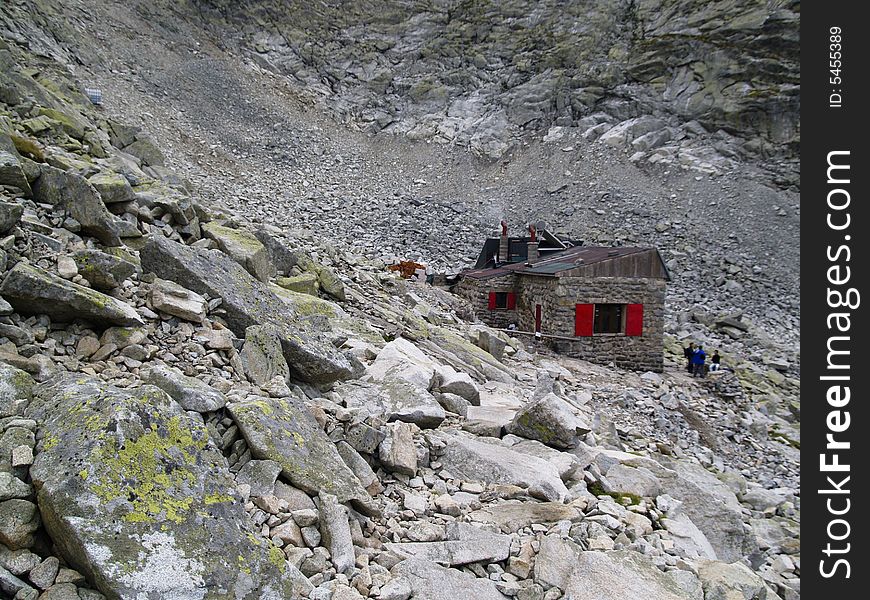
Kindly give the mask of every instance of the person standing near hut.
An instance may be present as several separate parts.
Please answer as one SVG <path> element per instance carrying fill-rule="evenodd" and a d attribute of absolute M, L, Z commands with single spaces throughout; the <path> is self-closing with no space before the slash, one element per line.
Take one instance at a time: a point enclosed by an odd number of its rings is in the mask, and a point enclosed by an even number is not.
<path fill-rule="evenodd" d="M 690 343 L 688 347 L 684 348 L 684 356 L 686 359 L 686 368 L 688 373 L 693 374 L 693 356 L 696 351 L 694 343 Z"/>
<path fill-rule="evenodd" d="M 700 344 L 693 355 L 692 364 L 693 362 L 693 377 L 699 377 L 704 378 L 706 374 L 705 372 L 706 364 L 705 366 L 706 354 Z"/>

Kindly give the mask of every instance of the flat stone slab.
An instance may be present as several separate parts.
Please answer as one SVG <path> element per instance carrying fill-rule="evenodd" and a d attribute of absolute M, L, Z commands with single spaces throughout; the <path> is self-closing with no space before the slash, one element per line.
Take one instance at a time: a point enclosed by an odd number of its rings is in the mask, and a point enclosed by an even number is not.
<path fill-rule="evenodd" d="M 435 542 L 423 542 L 389 543 L 385 544 L 387 549 L 396 553 L 400 556 L 416 557 L 447 566 L 457 566 L 477 562 L 499 562 L 507 559 L 510 553 L 511 536 L 493 533 L 464 523 L 457 523 L 448 530 L 448 540 Z"/>
<path fill-rule="evenodd" d="M 70 321 L 78 318 L 90 321 L 98 325 L 112 325 L 129 326 L 144 325 L 143 321 L 133 307 L 119 300 L 89 288 L 73 283 L 32 265 L 20 262 L 9 272 L 0 289 L 0 294 L 19 312 L 26 314 L 46 314 L 59 321 Z"/>
<path fill-rule="evenodd" d="M 444 435 L 446 446 L 440 459 L 445 469 L 460 479 L 490 483 L 512 484 L 528 489 L 530 494 L 543 500 L 560 501 L 567 497 L 568 491 L 561 479 L 558 469 L 548 462 L 537 457 L 515 451 L 495 440 L 491 443 L 458 435 Z"/>
<path fill-rule="evenodd" d="M 199 412 L 209 412 L 217 410 L 226 405 L 226 396 L 196 378 L 186 376 L 178 370 L 163 364 L 156 364 L 141 371 L 140 376 L 144 382 L 152 384 L 164 390 L 186 410 L 191 410 Z"/>
<path fill-rule="evenodd" d="M 536 523 L 540 524 L 553 523 L 562 520 L 568 520 L 573 521 L 581 518 L 582 514 L 579 510 L 572 506 L 556 502 L 509 502 L 487 506 L 469 514 L 473 521 L 496 524 L 505 533 L 512 533 Z"/>
<path fill-rule="evenodd" d="M 403 561 L 394 566 L 390 573 L 395 577 L 404 577 L 410 582 L 414 598 L 429 600 L 505 600 L 505 596 L 500 593 L 493 582 L 487 579 L 477 578 L 459 570 L 443 567 L 424 559 L 412 558 Z"/>
<path fill-rule="evenodd" d="M 307 408 L 299 401 L 289 397 L 280 399 L 268 398 L 257 398 L 228 404 L 228 408 L 248 443 L 254 458 L 273 460 L 281 465 L 283 473 L 293 485 L 309 493 L 325 492 L 336 496 L 341 503 L 353 500 L 367 501 L 369 496 L 359 481 L 342 459 L 334 443 L 328 438 Z"/>
<path fill-rule="evenodd" d="M 245 533 L 248 519 L 226 463 L 201 421 L 189 415 L 163 391 L 150 385 L 124 390 L 85 376 L 64 375 L 38 386 L 27 414 L 40 424 L 39 452 L 31 469 L 44 525 L 65 560 L 92 581 L 107 598 L 168 598 L 187 599 L 256 597 L 275 599 L 294 597 L 293 583 L 284 573 L 284 554 L 267 540 Z"/>

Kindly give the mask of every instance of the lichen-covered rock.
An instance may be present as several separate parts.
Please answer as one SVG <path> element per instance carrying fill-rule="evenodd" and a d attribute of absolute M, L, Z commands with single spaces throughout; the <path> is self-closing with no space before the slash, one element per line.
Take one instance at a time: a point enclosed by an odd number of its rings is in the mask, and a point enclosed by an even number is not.
<path fill-rule="evenodd" d="M 432 327 L 429 338 L 423 345 L 424 349 L 431 352 L 432 356 L 458 369 L 468 373 L 476 379 L 481 381 L 490 380 L 512 383 L 515 379 L 514 374 L 491 354 L 475 345 L 470 341 L 443 327 Z"/>
<path fill-rule="evenodd" d="M 28 197 L 31 193 L 31 188 L 21 166 L 20 161 L 17 155 L 11 152 L 0 149 L 0 185 L 8 185 L 16 187 L 24 191 Z"/>
<path fill-rule="evenodd" d="M 355 500 L 365 501 L 369 496 L 352 472 L 343 462 L 334 444 L 326 435 L 306 407 L 299 401 L 289 397 L 279 399 L 265 398 L 252 398 L 239 402 L 231 402 L 228 407 L 247 442 L 254 458 L 274 460 L 280 464 L 284 475 L 293 485 L 309 493 L 327 492 L 337 496 L 340 502 Z"/>
<path fill-rule="evenodd" d="M 259 280 L 263 282 L 268 282 L 270 278 L 275 275 L 276 271 L 269 259 L 269 255 L 264 245 L 253 235 L 244 230 L 234 229 L 220 225 L 214 221 L 201 226 L 204 235 L 216 241 L 220 249 L 241 265 L 250 273 Z"/>
<path fill-rule="evenodd" d="M 190 416 L 164 392 L 152 386 L 123 390 L 87 377 L 66 375 L 39 386 L 27 414 L 40 423 L 40 451 L 31 470 L 45 527 L 65 560 L 89 578 L 107 598 L 160 597 L 211 599 L 293 598 L 293 584 L 283 572 L 284 555 L 267 541 L 245 531 L 246 516 L 225 462 L 201 421 Z"/>
<path fill-rule="evenodd" d="M 77 272 L 95 288 L 101 290 L 110 290 L 118 286 L 136 272 L 136 265 L 120 257 L 92 249 L 85 249 L 74 252 L 73 257 L 77 268 Z"/>
<path fill-rule="evenodd" d="M 276 328 L 271 325 L 254 325 L 247 328 L 245 332 L 245 342 L 240 355 L 245 372 L 250 381 L 258 385 L 264 385 L 278 375 L 285 380 L 289 377 L 289 368 L 282 352 L 281 341 Z"/>
<path fill-rule="evenodd" d="M 160 364 L 156 364 L 140 371 L 140 376 L 143 382 L 152 384 L 166 392 L 186 410 L 190 410 L 198 412 L 211 412 L 222 408 L 226 403 L 226 397 L 220 392 L 212 388 L 198 379 L 186 376 L 176 369 Z"/>
<path fill-rule="evenodd" d="M 31 376 L 26 372 L 4 363 L 0 363 L 0 418 L 21 415 L 32 397 L 32 389 L 35 383 Z"/>
<path fill-rule="evenodd" d="M 317 277 L 320 287 L 325 293 L 342 302 L 346 301 L 346 294 L 343 282 L 338 277 L 332 269 L 322 265 L 318 265 L 317 270 Z"/>
<path fill-rule="evenodd" d="M 554 394 L 550 393 L 522 407 L 507 426 L 507 431 L 519 436 L 540 441 L 548 445 L 560 448 L 570 448 L 576 445 L 579 436 L 587 434 L 591 429 L 582 419 L 577 416 L 575 411 L 569 403 Z"/>
<path fill-rule="evenodd" d="M 100 194 L 102 199 L 105 204 L 110 204 L 131 201 L 135 199 L 135 194 L 128 180 L 121 174 L 109 171 L 102 171 L 90 177 L 88 181 Z"/>
<path fill-rule="evenodd" d="M 4 234 L 19 222 L 23 213 L 23 207 L 21 204 L 8 202 L 0 202 L 0 234 Z M 0 161 L 2 161 L 2 155 L 0 155 Z M 2 163 L 0 163 L 0 169 L 2 169 Z"/>
<path fill-rule="evenodd" d="M 163 166 L 165 162 L 165 158 L 155 143 L 150 137 L 141 134 L 137 134 L 135 141 L 123 148 L 124 152 L 133 156 L 140 160 L 147 166 Z"/>
<path fill-rule="evenodd" d="M 319 288 L 318 279 L 316 274 L 308 273 L 303 273 L 299 275 L 288 277 L 279 277 L 276 282 L 282 288 L 295 292 L 316 296 Z"/>
<path fill-rule="evenodd" d="M 311 382 L 323 383 L 351 377 L 357 371 L 349 358 L 337 350 L 327 334 L 330 328 L 328 321 L 320 315 L 307 316 L 294 309 L 293 305 L 281 300 L 264 284 L 254 278 L 239 265 L 223 253 L 184 246 L 161 237 L 153 237 L 140 252 L 143 270 L 155 272 L 161 278 L 179 281 L 194 291 L 223 299 L 221 307 L 226 311 L 225 320 L 236 335 L 242 338 L 247 327 L 258 324 L 274 324 L 281 339 L 284 355 L 291 369 L 291 376 Z"/>
<path fill-rule="evenodd" d="M 33 536 L 40 524 L 40 515 L 36 505 L 28 500 L 20 499 L 10 499 L 0 503 L 0 543 L 13 550 L 29 547 L 33 541 Z"/>
<path fill-rule="evenodd" d="M 76 319 L 84 319 L 99 325 L 109 325 L 132 326 L 144 324 L 141 318 L 130 305 L 92 289 L 73 283 L 32 265 L 20 262 L 10 271 L 0 288 L 0 294 L 19 312 L 26 314 L 46 314 L 59 321 L 70 321 Z"/>
<path fill-rule="evenodd" d="M 80 223 L 83 232 L 95 237 L 108 246 L 120 246 L 120 237 L 135 237 L 141 234 L 129 223 L 114 216 L 108 211 L 96 189 L 80 175 L 64 171 L 48 165 L 40 165 L 41 174 L 33 184 L 33 196 L 36 201 L 56 206 L 68 212 L 70 216 Z"/>

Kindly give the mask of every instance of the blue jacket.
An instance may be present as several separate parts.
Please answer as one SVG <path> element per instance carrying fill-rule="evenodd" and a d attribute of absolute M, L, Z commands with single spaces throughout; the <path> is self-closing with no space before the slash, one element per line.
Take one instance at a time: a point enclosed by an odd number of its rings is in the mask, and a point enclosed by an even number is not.
<path fill-rule="evenodd" d="M 702 350 L 696 350 L 692 357 L 692 364 L 701 365 L 705 364 L 706 353 Z"/>

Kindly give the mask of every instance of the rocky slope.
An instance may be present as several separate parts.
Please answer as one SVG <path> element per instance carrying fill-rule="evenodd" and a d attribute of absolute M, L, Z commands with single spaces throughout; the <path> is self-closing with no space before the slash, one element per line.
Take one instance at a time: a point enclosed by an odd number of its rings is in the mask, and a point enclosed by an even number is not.
<path fill-rule="evenodd" d="M 504 162 L 468 162 L 458 150 L 338 129 L 275 74 L 244 63 L 210 43 L 214 19 L 153 2 L 126 9 L 109 3 L 24 3 L 3 6 L 0 66 L 0 594 L 14 598 L 310 598 L 314 599 L 565 598 L 799 598 L 799 383 L 794 268 L 786 254 L 796 247 L 794 197 L 747 180 L 729 181 L 692 172 L 645 173 L 567 125 Z M 465 259 L 501 204 L 520 221 L 531 208 L 506 200 L 520 191 L 578 213 L 588 239 L 603 241 L 656 240 L 663 245 L 676 275 L 670 302 L 665 374 L 631 373 L 554 356 L 473 322 L 469 308 L 444 290 L 399 280 L 384 270 L 383 259 L 416 243 L 420 253 L 446 256 L 445 265 Z M 683 375 L 679 341 L 688 337 L 719 345 L 732 371 L 702 382 Z M 751 191 L 783 203 L 756 209 L 782 223 L 777 241 L 752 237 L 758 216 L 744 214 L 731 247 L 720 224 L 747 210 L 742 198 Z M 737 194 L 710 213 L 697 213 L 710 189 Z M 108 105 L 95 108 L 83 94 L 83 82 L 99 82 Z M 704 232 L 729 252 L 693 242 Z M 637 206 L 647 183 L 658 197 Z"/>
<path fill-rule="evenodd" d="M 796 183 L 799 102 L 798 33 L 799 3 L 719 2 L 714 5 L 690 0 L 602 2 L 451 1 L 325 3 L 292 5 L 274 1 L 226 2 L 204 0 L 187 9 L 215 28 L 223 40 L 231 28 L 237 30 L 235 41 L 263 66 L 289 76 L 323 98 L 335 112 L 368 131 L 388 131 L 412 138 L 458 143 L 497 159 L 530 132 L 545 131 L 551 125 L 572 126 L 620 145 L 630 142 L 640 159 L 653 162 L 682 160 L 700 167 L 705 155 L 725 164 L 728 159 L 754 157 L 780 173 L 781 181 Z M 720 139 L 706 133 L 728 132 Z"/>

